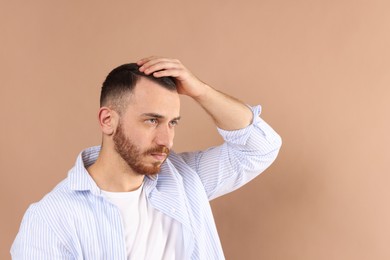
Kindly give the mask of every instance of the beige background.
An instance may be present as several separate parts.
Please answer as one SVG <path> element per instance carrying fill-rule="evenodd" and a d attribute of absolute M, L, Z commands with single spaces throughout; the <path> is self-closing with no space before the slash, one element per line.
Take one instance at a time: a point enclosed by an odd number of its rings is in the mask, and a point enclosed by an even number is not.
<path fill-rule="evenodd" d="M 255 180 L 238 191 L 211 202 L 227 259 L 301 260 L 390 259 L 389 153 L 390 139 L 390 14 L 390 1 L 369 0 L 311 1 L 307 0 L 211 1 L 181 1 L 177 0 L 151 1 L 0 1 L 0 8 L 0 92 L 1 102 L 0 169 L 1 173 L 0 192 L 0 259 L 9 259 L 8 251 L 19 227 L 22 216 L 30 203 L 38 200 L 64 178 L 82 149 L 100 143 L 100 134 L 97 119 L 98 101 L 100 86 L 108 72 L 115 66 L 153 54 L 178 57 L 200 78 L 217 88 L 250 103 L 263 105 L 263 116 L 283 137 L 284 145 L 275 164 Z M 221 142 L 210 120 L 191 100 L 183 98 L 182 121 L 176 140 L 176 151 L 200 149 Z"/>

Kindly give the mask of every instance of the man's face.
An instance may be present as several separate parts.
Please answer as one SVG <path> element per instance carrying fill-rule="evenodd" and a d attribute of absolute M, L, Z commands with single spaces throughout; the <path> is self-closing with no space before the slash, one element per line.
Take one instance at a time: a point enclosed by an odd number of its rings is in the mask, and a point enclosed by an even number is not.
<path fill-rule="evenodd" d="M 126 110 L 122 115 L 113 138 L 115 150 L 136 174 L 151 175 L 158 173 L 162 164 L 166 159 L 173 145 L 174 129 L 179 120 L 180 106 L 179 96 L 177 92 L 168 90 L 160 86 L 156 83 L 142 77 L 137 83 L 130 97 L 128 106 Z"/>

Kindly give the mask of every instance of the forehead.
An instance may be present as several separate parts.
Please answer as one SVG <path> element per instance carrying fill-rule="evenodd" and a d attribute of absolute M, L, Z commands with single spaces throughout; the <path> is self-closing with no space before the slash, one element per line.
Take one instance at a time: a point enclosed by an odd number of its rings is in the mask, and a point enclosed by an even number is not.
<path fill-rule="evenodd" d="M 178 117 L 180 113 L 180 101 L 179 94 L 175 91 L 169 90 L 161 86 L 157 83 L 145 78 L 141 77 L 138 81 L 135 87 L 129 97 L 128 105 L 126 110 L 126 114 L 137 115 L 141 115 L 147 113 L 153 113 L 162 115 L 168 118 Z"/>

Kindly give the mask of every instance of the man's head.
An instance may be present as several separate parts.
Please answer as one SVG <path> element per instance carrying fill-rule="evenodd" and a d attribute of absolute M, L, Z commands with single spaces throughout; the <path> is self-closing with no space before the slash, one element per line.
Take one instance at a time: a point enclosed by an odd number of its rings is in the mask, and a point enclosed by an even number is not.
<path fill-rule="evenodd" d="M 140 78 L 146 78 L 159 84 L 160 86 L 172 91 L 176 90 L 176 85 L 172 77 L 165 77 L 157 78 L 151 75 L 147 75 L 139 71 L 139 66 L 135 63 L 122 64 L 124 65 L 119 66 L 111 71 L 106 78 L 101 89 L 100 102 L 100 107 L 107 106 L 105 107 L 110 107 L 116 111 L 117 113 L 121 114 L 126 107 L 129 100 L 125 100 L 130 96 L 126 94 L 128 94 L 132 92 Z"/>
<path fill-rule="evenodd" d="M 104 82 L 101 92 L 99 118 L 103 133 L 103 147 L 107 146 L 110 152 L 117 154 L 130 168 L 134 173 L 149 175 L 158 173 L 161 165 L 165 160 L 173 144 L 174 128 L 179 119 L 180 109 L 180 102 L 175 83 L 172 78 L 157 78 L 144 74 L 138 70 L 138 64 L 130 63 L 118 67 L 111 71 Z"/>

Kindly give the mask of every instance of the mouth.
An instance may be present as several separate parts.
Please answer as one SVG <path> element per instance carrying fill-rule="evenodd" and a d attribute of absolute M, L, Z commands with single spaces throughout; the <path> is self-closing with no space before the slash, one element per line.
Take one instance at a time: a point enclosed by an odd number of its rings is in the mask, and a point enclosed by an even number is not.
<path fill-rule="evenodd" d="M 164 161 L 166 159 L 167 155 L 168 154 L 162 153 L 151 153 L 151 156 L 155 159 L 159 161 Z"/>

